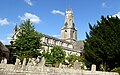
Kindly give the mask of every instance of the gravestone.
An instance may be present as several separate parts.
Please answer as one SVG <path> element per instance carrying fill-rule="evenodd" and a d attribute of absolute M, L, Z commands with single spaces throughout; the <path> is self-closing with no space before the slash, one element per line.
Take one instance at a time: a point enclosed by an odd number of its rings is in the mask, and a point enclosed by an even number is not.
<path fill-rule="evenodd" d="M 42 73 L 45 69 L 45 58 L 43 56 L 41 60 L 39 64 L 38 62 L 38 66 L 42 68 L 41 69 Z"/>
<path fill-rule="evenodd" d="M 38 65 L 40 62 L 40 57 L 36 57 L 38 58 L 35 60 L 36 65 Z"/>
<path fill-rule="evenodd" d="M 22 65 L 22 69 L 25 70 L 26 68 L 25 64 L 26 66 L 26 58 L 24 58 L 23 61 Z"/>
<path fill-rule="evenodd" d="M 20 63 L 20 59 L 16 58 L 16 60 L 15 65 L 19 65 Z"/>
<path fill-rule="evenodd" d="M 62 63 L 60 63 L 59 66 L 59 68 L 62 68 Z"/>
<path fill-rule="evenodd" d="M 33 59 L 29 58 L 27 65 L 28 66 L 32 66 L 33 65 L 31 60 Z"/>
<path fill-rule="evenodd" d="M 85 64 L 84 66 L 84 70 L 87 70 L 87 68 Z"/>
<path fill-rule="evenodd" d="M 36 65 L 35 58 L 32 58 L 31 63 L 32 61 L 32 66 L 35 66 Z"/>
<path fill-rule="evenodd" d="M 4 64 L 7 64 L 7 60 L 8 59 L 4 58 Z"/>
<path fill-rule="evenodd" d="M 4 58 L 1 60 L 1 64 L 7 64 L 7 60 L 8 59 Z"/>
<path fill-rule="evenodd" d="M 24 58 L 23 63 L 22 65 L 25 66 L 26 64 L 26 58 Z"/>
<path fill-rule="evenodd" d="M 3 58 L 1 61 L 1 64 L 5 63 L 4 62 Z"/>
<path fill-rule="evenodd" d="M 42 67 L 46 66 L 45 65 L 45 58 L 43 56 L 39 64 L 38 65 Z"/>
<path fill-rule="evenodd" d="M 94 64 L 92 64 L 91 68 L 91 72 L 95 73 L 96 71 L 96 65 Z"/>
<path fill-rule="evenodd" d="M 79 63 L 77 59 L 74 63 L 73 68 L 75 69 L 79 69 Z"/>

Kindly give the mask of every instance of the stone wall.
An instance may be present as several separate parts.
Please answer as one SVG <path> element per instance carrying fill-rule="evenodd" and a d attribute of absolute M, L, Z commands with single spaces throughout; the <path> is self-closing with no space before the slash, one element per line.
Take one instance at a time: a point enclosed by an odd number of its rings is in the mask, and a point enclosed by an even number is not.
<path fill-rule="evenodd" d="M 92 70 L 94 71 L 81 70 L 79 70 L 64 68 L 58 68 L 48 67 L 34 66 L 30 66 L 20 65 L 6 64 L 0 64 L 0 75 L 120 75 L 117 73 L 113 72 L 109 72 L 95 71 L 94 67 Z"/>

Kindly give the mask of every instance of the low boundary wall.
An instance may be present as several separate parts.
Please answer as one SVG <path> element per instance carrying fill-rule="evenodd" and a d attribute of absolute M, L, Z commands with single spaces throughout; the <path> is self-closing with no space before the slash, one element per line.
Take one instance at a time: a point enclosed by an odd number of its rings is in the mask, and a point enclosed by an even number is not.
<path fill-rule="evenodd" d="M 66 68 L 61 68 L 47 67 L 33 66 L 26 66 L 20 65 L 6 64 L 0 64 L 0 75 L 120 75 L 117 73 L 113 72 L 109 72 L 95 71 L 82 70 L 78 70 Z"/>

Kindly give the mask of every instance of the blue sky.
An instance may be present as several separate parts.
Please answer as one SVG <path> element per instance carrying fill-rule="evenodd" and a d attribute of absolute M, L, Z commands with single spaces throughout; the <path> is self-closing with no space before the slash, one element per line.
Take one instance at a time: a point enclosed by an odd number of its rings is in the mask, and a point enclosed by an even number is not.
<path fill-rule="evenodd" d="M 75 25 L 78 31 L 78 40 L 83 40 L 87 37 L 86 36 L 85 32 L 89 32 L 89 27 L 88 23 L 95 24 L 97 20 L 100 20 L 101 15 L 105 16 L 110 15 L 118 15 L 116 16 L 120 17 L 120 0 L 0 0 L 0 40 L 5 44 L 9 44 L 9 42 L 13 34 L 13 29 L 16 24 L 21 25 L 19 24 L 23 22 L 23 20 L 30 18 L 34 25 L 36 30 L 39 32 L 49 35 L 57 37 L 60 37 L 60 31 L 62 27 L 64 24 L 65 16 L 65 12 L 68 7 L 72 8 L 74 15 Z"/>

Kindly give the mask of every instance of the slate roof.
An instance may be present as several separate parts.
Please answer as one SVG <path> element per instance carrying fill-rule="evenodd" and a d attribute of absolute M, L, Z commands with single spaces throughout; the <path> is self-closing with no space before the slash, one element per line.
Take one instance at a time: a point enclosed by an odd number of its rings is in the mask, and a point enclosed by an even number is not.
<path fill-rule="evenodd" d="M 43 35 L 43 36 L 48 38 L 53 39 L 57 41 L 61 41 L 69 44 L 73 44 L 74 48 L 72 49 L 67 48 L 63 47 L 64 49 L 69 51 L 70 49 L 70 51 L 83 53 L 84 45 L 84 40 L 77 41 L 73 43 L 71 43 L 67 41 L 54 37 L 44 34 Z"/>
<path fill-rule="evenodd" d="M 79 50 L 83 51 L 84 47 L 84 40 L 79 40 L 81 41 L 77 41 L 73 43 L 74 49 L 75 50 Z"/>
<path fill-rule="evenodd" d="M 69 42 L 64 40 L 51 36 L 44 34 L 42 34 L 43 36 L 48 38 L 51 39 L 58 41 L 60 41 L 65 43 L 72 44 Z"/>
<path fill-rule="evenodd" d="M 0 40 L 0 50 L 3 51 L 9 52 L 9 49 L 3 45 L 3 44 Z"/>

